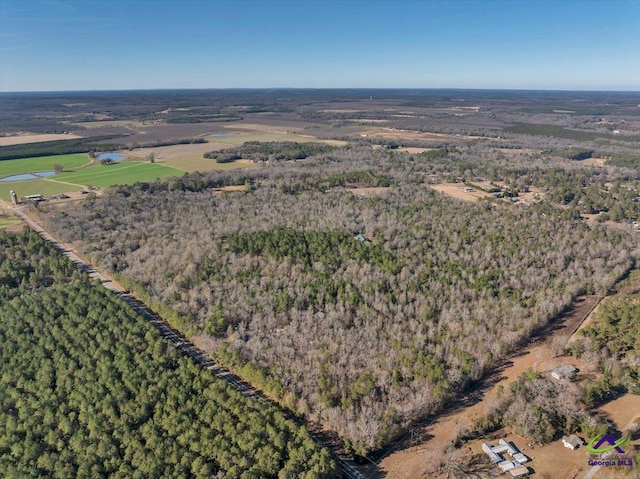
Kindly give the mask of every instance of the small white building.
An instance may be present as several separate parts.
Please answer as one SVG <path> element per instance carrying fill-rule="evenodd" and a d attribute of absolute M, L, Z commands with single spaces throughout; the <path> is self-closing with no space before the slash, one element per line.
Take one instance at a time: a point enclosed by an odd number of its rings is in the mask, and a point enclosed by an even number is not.
<path fill-rule="evenodd" d="M 575 435 L 571 435 L 569 436 L 565 436 L 562 438 L 562 442 L 565 447 L 574 450 L 578 448 L 584 444 L 583 440 L 577 436 Z"/>

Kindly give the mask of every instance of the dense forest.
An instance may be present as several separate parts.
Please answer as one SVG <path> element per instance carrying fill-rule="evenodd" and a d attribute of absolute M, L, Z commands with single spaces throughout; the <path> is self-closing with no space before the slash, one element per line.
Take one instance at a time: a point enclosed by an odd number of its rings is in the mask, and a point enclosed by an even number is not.
<path fill-rule="evenodd" d="M 74 265 L 33 232 L 12 235 L 0 232 L 0 393 L 0 476 L 8 478 L 50 477 L 59 478 L 181 478 L 338 478 L 337 468 L 328 451 L 318 446 L 306 431 L 272 407 L 244 397 L 173 349 L 159 334 L 120 299 L 75 270 Z"/>
<path fill-rule="evenodd" d="M 51 210 L 45 216 L 49 228 L 108 269 L 209 352 L 292 408 L 332 427 L 359 453 L 378 447 L 413 420 L 438 411 L 443 404 L 481 378 L 485 370 L 551 320 L 581 293 L 603 293 L 639 260 L 638 238 L 628 229 L 585 224 L 573 199 L 561 208 L 549 200 L 522 207 L 499 201 L 465 203 L 439 195 L 428 186 L 429 177 L 462 176 L 470 181 L 479 175 L 511 182 L 515 188 L 544 183 L 550 196 L 567 184 L 604 178 L 622 181 L 622 173 L 607 170 L 580 177 L 571 167 L 554 170 L 543 160 L 508 160 L 492 153 L 480 162 L 468 159 L 483 146 L 423 156 L 362 148 L 333 150 L 297 163 L 279 163 L 240 173 L 190 175 L 165 182 L 117 188 L 92 201 Z M 218 193 L 211 186 L 234 183 L 251 185 L 246 193 Z M 387 186 L 380 191 L 362 196 L 351 194 L 353 186 Z"/>
<path fill-rule="evenodd" d="M 249 159 L 255 162 L 269 161 L 298 160 L 304 159 L 311 156 L 331 151 L 333 147 L 327 145 L 316 143 L 274 142 L 263 142 L 251 141 L 237 147 L 220 151 L 213 151 L 205 153 L 203 157 L 214 159 L 219 163 L 225 163 L 241 159 Z"/>

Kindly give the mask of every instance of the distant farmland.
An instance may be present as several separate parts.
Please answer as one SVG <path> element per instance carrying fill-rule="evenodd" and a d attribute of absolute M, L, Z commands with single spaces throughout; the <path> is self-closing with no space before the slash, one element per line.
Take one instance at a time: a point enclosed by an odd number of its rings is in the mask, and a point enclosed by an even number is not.
<path fill-rule="evenodd" d="M 182 176 L 186 171 L 163 165 L 132 161 L 108 165 L 95 165 L 49 177 L 30 180 L 10 182 L 0 182 L 0 198 L 6 201 L 10 201 L 10 191 L 15 190 L 19 197 L 35 194 L 52 195 L 63 193 L 79 191 L 88 186 L 107 188 L 114 185 L 133 184 L 137 182 L 152 181 L 173 176 Z M 0 161 L 0 175 L 7 176 L 15 174 L 52 170 L 54 164 L 61 164 L 66 170 L 89 163 L 86 155 L 62 155 L 58 156 Z"/>

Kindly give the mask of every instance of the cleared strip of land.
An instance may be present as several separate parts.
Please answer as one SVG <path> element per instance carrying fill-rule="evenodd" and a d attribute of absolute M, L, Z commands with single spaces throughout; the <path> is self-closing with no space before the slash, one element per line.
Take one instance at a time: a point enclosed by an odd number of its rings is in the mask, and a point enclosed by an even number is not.
<path fill-rule="evenodd" d="M 81 138 L 80 136 L 73 134 L 23 134 L 25 135 L 20 135 L 0 137 L 0 146 L 7 146 L 42 142 L 60 140 L 64 140 Z"/>

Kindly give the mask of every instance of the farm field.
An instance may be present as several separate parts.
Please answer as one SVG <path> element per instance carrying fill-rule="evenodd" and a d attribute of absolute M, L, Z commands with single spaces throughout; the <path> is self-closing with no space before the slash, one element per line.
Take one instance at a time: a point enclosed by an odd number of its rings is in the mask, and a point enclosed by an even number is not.
<path fill-rule="evenodd" d="M 23 134 L 25 135 L 20 135 L 0 137 L 0 146 L 6 146 L 41 142 L 58 140 L 75 139 L 80 138 L 80 135 L 70 134 Z"/>
<path fill-rule="evenodd" d="M 11 200 L 10 195 L 11 190 L 16 191 L 17 195 L 20 197 L 36 194 L 41 194 L 46 196 L 83 190 L 82 186 L 68 183 L 62 183 L 52 179 L 39 179 L 13 182 L 0 183 L 0 198 L 8 202 Z"/>
<path fill-rule="evenodd" d="M 90 185 L 94 187 L 106 188 L 115 185 L 132 184 L 143 181 L 152 181 L 173 176 L 182 176 L 186 170 L 171 167 L 166 165 L 137 162 L 133 161 L 109 165 L 97 165 L 84 169 L 64 173 L 48 178 L 10 182 L 0 182 L 0 198 L 6 201 L 10 201 L 10 191 L 14 190 L 21 197 L 36 194 L 41 194 L 46 196 L 79 191 Z M 86 155 L 66 155 L 83 157 Z M 17 170 L 21 173 L 25 170 Z"/>
<path fill-rule="evenodd" d="M 123 153 L 133 158 L 144 159 L 151 153 L 155 154 L 156 162 L 188 172 L 201 171 L 199 172 L 219 170 L 223 171 L 249 167 L 253 163 L 241 160 L 231 163 L 219 164 L 213 160 L 202 157 L 206 152 L 217 151 L 239 146 L 247 142 L 293 142 L 302 143 L 315 142 L 327 144 L 334 146 L 345 146 L 348 142 L 336 140 L 323 140 L 310 135 L 299 135 L 276 130 L 270 132 L 265 125 L 242 125 L 242 128 L 229 128 L 229 136 L 209 136 L 209 143 L 174 145 L 159 147 L 137 148 Z"/>
<path fill-rule="evenodd" d="M 219 150 L 230 147 L 230 145 L 223 142 L 216 141 L 207 143 L 183 144 L 158 147 L 137 148 L 129 151 L 125 150 L 118 153 L 127 155 L 133 158 L 144 159 L 153 152 L 156 160 L 163 160 L 176 159 L 200 155 L 201 156 L 205 153 L 210 151 Z"/>
<path fill-rule="evenodd" d="M 86 154 L 69 154 L 67 155 L 59 155 L 17 159 L 13 160 L 6 160 L 0 161 L 0 177 L 10 176 L 16 174 L 53 170 L 55 164 L 62 165 L 65 170 L 77 168 L 85 165 L 89 165 L 91 161 Z"/>
<path fill-rule="evenodd" d="M 55 177 L 56 181 L 62 181 L 79 185 L 90 185 L 105 188 L 113 185 L 122 184 L 131 184 L 143 181 L 152 181 L 173 176 L 182 176 L 183 171 L 168 166 L 148 163 L 136 162 L 127 162 L 123 163 L 100 166 L 76 172 L 64 173 Z"/>

